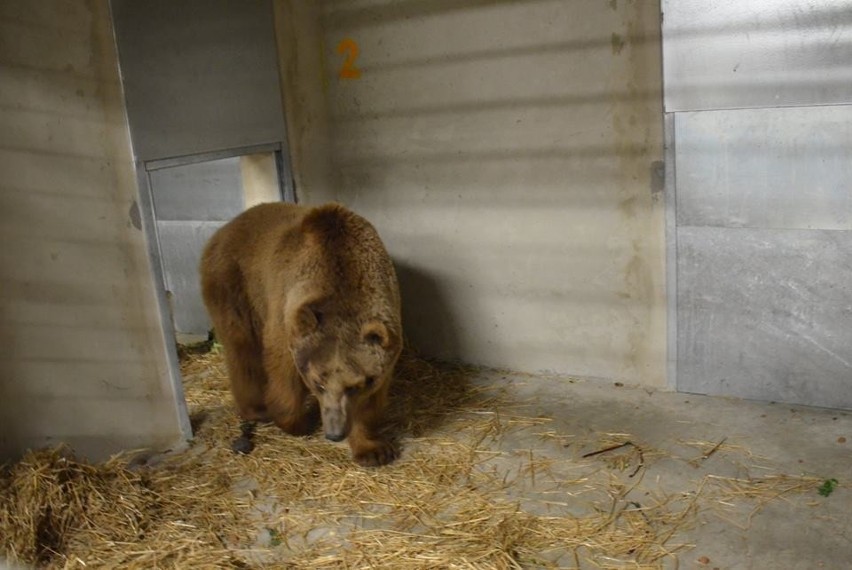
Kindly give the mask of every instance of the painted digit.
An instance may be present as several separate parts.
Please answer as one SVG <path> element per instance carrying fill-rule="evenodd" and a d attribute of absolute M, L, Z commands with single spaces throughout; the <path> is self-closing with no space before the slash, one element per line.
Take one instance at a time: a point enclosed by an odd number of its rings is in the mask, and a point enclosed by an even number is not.
<path fill-rule="evenodd" d="M 357 43 L 353 39 L 347 38 L 341 41 L 337 47 L 337 53 L 341 55 L 346 55 L 343 64 L 338 74 L 340 79 L 359 79 L 362 71 L 355 66 L 355 62 L 359 54 L 359 48 Z"/>

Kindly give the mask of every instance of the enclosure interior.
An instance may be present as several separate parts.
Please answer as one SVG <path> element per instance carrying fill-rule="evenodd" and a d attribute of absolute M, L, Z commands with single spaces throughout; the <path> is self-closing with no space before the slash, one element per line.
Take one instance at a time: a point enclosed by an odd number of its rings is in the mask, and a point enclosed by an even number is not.
<path fill-rule="evenodd" d="M 201 245 L 215 228 L 251 203 L 287 198 L 311 205 L 337 199 L 374 222 L 395 260 L 402 287 L 407 338 L 425 356 L 523 372 L 592 378 L 650 387 L 844 408 L 852 407 L 848 381 L 852 359 L 850 270 L 852 195 L 849 191 L 849 41 L 843 40 L 849 2 L 808 5 L 783 0 L 739 2 L 727 12 L 702 10 L 702 2 L 585 1 L 407 2 L 114 2 L 84 4 L 7 2 L 3 6 L 2 220 L 3 379 L 0 442 L 4 456 L 63 439 L 94 458 L 128 447 L 176 445 L 190 435 L 175 358 L 175 333 L 205 333 L 193 267 Z"/>

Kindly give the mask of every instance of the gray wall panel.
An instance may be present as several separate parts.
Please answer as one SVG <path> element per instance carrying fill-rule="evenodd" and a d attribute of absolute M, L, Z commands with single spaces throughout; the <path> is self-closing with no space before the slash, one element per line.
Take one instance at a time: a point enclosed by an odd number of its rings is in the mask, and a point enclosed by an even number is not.
<path fill-rule="evenodd" d="M 678 113 L 675 120 L 676 154 L 677 218 L 679 225 L 769 228 L 830 229 L 852 229 L 852 123 L 852 106 L 826 106 L 805 108 L 755 109 Z"/>
<path fill-rule="evenodd" d="M 663 0 L 665 106 L 667 112 L 733 108 L 852 103 L 852 0 L 736 0 L 709 2 L 705 0 Z"/>
<path fill-rule="evenodd" d="M 244 210 L 244 202 L 239 157 L 225 159 L 157 170 L 150 172 L 150 176 L 156 216 L 159 221 L 218 221 L 229 220 Z"/>
<path fill-rule="evenodd" d="M 216 230 L 226 222 L 168 222 L 158 221 L 157 226 L 161 247 L 161 252 L 166 288 L 171 294 L 175 332 L 189 334 L 206 334 L 210 328 L 210 323 L 202 300 L 198 272 L 198 268 L 203 247 Z"/>
<path fill-rule="evenodd" d="M 263 0 L 111 0 L 131 132 L 137 157 L 145 161 L 281 141 L 285 134 L 271 1 Z"/>
<path fill-rule="evenodd" d="M 852 408 L 852 232 L 762 229 L 678 228 L 678 363 L 679 390 L 841 408 Z"/>

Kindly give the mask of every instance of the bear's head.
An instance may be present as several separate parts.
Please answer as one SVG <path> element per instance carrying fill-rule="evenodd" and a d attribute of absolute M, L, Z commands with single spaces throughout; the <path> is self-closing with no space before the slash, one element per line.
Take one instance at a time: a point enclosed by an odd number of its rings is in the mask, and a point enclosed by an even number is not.
<path fill-rule="evenodd" d="M 368 313 L 368 316 L 339 308 L 328 302 L 302 303 L 291 320 L 291 350 L 297 370 L 306 386 L 319 402 L 325 438 L 334 441 L 340 441 L 347 437 L 351 429 L 353 416 L 371 404 L 370 399 L 382 400 L 386 395 L 395 364 L 401 351 L 401 342 L 393 324 L 380 316 Z"/>

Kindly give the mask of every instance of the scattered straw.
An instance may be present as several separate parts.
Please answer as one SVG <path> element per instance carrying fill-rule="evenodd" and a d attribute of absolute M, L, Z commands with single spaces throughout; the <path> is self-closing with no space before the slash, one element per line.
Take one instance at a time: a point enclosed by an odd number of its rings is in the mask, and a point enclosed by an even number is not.
<path fill-rule="evenodd" d="M 291 438 L 269 424 L 256 427 L 254 452 L 244 456 L 233 453 L 229 444 L 241 431 L 233 408 L 220 353 L 184 353 L 182 371 L 195 438 L 188 452 L 145 460 L 145 456 L 124 455 L 94 466 L 77 460 L 65 449 L 32 452 L 3 471 L 0 481 L 0 554 L 15 562 L 58 568 L 97 567 L 147 568 L 176 567 L 417 568 L 509 568 L 593 565 L 602 568 L 658 568 L 688 545 L 674 541 L 680 532 L 694 524 L 702 499 L 756 502 L 814 488 L 819 480 L 769 477 L 759 480 L 704 478 L 692 490 L 676 493 L 636 492 L 659 452 L 634 443 L 631 434 L 596 434 L 582 446 L 593 451 L 582 457 L 500 447 L 505 435 L 527 430 L 558 451 L 578 440 L 548 428 L 550 418 L 528 417 L 506 394 L 473 383 L 471 371 L 462 367 L 440 367 L 408 354 L 401 360 L 395 385 L 392 424 L 405 445 L 401 460 L 380 469 L 361 469 L 352 462 L 347 445 L 330 443 L 319 437 Z M 705 456 L 724 452 L 727 444 L 701 450 Z"/>
<path fill-rule="evenodd" d="M 125 460 L 117 458 L 96 466 L 78 461 L 64 448 L 29 453 L 5 474 L 0 507 L 4 554 L 12 561 L 47 566 L 71 567 L 86 565 L 117 567 L 133 563 L 140 566 L 165 564 L 176 565 L 184 561 L 222 566 L 237 561 L 224 542 L 230 536 L 240 540 L 238 509 L 229 498 L 231 482 L 226 475 L 196 480 L 189 464 L 178 469 L 165 468 L 154 474 L 129 469 Z"/>

